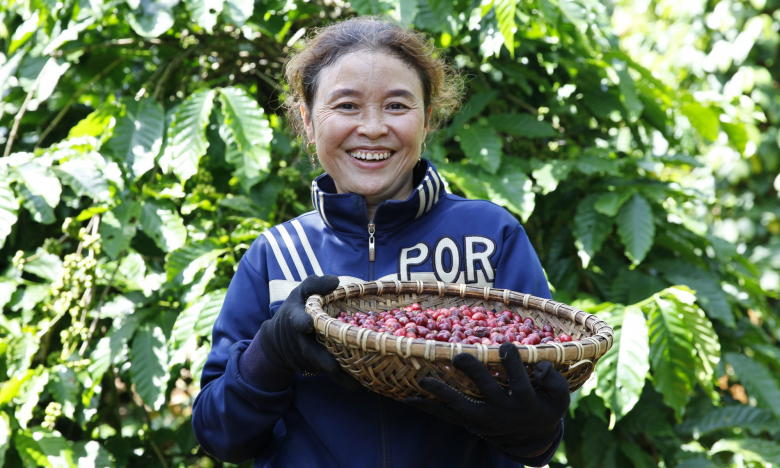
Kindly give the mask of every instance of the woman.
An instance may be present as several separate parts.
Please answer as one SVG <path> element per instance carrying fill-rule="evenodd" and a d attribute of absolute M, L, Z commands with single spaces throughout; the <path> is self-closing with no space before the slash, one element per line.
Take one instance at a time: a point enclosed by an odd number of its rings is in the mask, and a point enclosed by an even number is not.
<path fill-rule="evenodd" d="M 505 288 L 551 297 L 539 262 L 520 224 L 505 210 L 487 201 L 468 200 L 446 193 L 444 183 L 430 163 L 420 157 L 427 133 L 446 117 L 458 101 L 454 77 L 421 35 L 381 20 L 360 18 L 325 27 L 287 64 L 286 75 L 291 94 L 286 101 L 292 120 L 327 173 L 313 181 L 312 196 L 315 210 L 265 232 L 243 256 L 213 330 L 213 348 L 203 371 L 202 389 L 193 406 L 193 424 L 197 438 L 206 451 L 233 463 L 255 457 L 255 466 L 357 466 L 494 466 L 545 465 L 562 439 L 562 417 L 569 404 L 568 384 L 548 363 L 538 364 L 534 372 L 546 394 L 533 391 L 514 345 L 501 348 L 512 392 L 501 390 L 484 366 L 471 356 L 458 354 L 452 363 L 479 384 L 486 402 L 471 401 L 439 381 L 423 379 L 421 385 L 441 400 L 411 399 L 401 404 L 358 387 L 314 337 L 312 321 L 304 312 L 303 302 L 311 294 L 326 294 L 342 283 L 390 279 L 420 279 Z"/>

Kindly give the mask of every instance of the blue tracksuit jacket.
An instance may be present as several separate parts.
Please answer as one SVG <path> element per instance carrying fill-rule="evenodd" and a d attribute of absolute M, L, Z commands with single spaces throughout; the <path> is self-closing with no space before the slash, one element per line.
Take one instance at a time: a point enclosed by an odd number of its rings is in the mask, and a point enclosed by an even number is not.
<path fill-rule="evenodd" d="M 429 162 L 422 159 L 415 169 L 416 190 L 407 201 L 389 200 L 379 205 L 371 226 L 364 197 L 354 194 L 337 194 L 332 179 L 326 174 L 313 181 L 312 196 L 315 210 L 267 231 L 257 239 L 243 257 L 229 287 L 223 307 L 213 329 L 212 348 L 202 374 L 202 389 L 194 403 L 192 423 L 198 440 L 206 451 L 225 461 L 238 462 L 255 457 L 255 467 L 521 467 L 500 454 L 493 445 L 459 427 L 367 390 L 347 391 L 323 376 L 307 377 L 296 374 L 288 388 L 274 392 L 262 391 L 243 380 L 238 368 L 238 358 L 252 340 L 264 320 L 271 318 L 289 293 L 305 276 L 328 274 L 339 275 L 343 283 L 387 279 L 441 281 L 509 289 L 547 298 L 551 297 L 541 265 L 520 223 L 504 209 L 487 201 L 469 200 L 447 193 L 443 181 Z M 525 463 L 545 464 L 557 448 L 557 442 L 547 453 Z M 375 260 L 369 261 L 372 243 Z"/>

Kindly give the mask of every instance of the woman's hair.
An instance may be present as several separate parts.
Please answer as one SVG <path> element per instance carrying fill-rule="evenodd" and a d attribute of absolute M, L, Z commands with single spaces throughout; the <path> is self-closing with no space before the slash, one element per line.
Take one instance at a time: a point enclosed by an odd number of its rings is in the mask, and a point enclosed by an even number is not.
<path fill-rule="evenodd" d="M 289 90 L 284 101 L 292 131 L 303 138 L 306 145 L 308 139 L 304 130 L 300 106 L 301 102 L 311 109 L 316 95 L 319 75 L 323 69 L 333 64 L 343 56 L 356 51 L 384 52 L 397 57 L 416 71 L 422 83 L 426 118 L 428 109 L 433 108 L 428 125 L 434 130 L 449 118 L 460 106 L 463 86 L 460 76 L 445 60 L 430 40 L 421 33 L 398 25 L 382 17 L 358 17 L 314 30 L 307 39 L 303 47 L 291 53 L 285 68 L 285 77 Z"/>

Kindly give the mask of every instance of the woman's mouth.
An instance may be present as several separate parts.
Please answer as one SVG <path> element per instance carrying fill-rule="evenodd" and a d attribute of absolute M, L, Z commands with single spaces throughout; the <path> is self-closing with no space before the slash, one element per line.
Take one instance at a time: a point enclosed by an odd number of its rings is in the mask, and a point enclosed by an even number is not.
<path fill-rule="evenodd" d="M 346 152 L 352 157 L 356 159 L 369 161 L 374 160 L 384 160 L 390 157 L 395 152 L 386 150 L 382 151 L 364 151 L 366 150 L 359 151 L 355 150 Z"/>

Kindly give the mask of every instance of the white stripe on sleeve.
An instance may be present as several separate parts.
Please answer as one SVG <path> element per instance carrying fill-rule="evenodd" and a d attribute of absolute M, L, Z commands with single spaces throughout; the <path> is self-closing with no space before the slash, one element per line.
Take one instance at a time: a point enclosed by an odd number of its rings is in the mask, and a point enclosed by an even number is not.
<path fill-rule="evenodd" d="M 292 239 L 286 229 L 283 225 L 277 226 L 286 245 L 287 249 L 290 254 L 298 272 L 300 277 L 301 281 L 307 277 L 307 273 L 295 246 Z"/>
<path fill-rule="evenodd" d="M 414 218 L 419 218 L 424 211 L 426 203 L 425 191 L 424 191 L 422 183 L 418 188 L 419 196 L 419 204 L 420 202 L 419 208 L 417 214 Z"/>
<path fill-rule="evenodd" d="M 323 272 L 317 259 L 310 244 L 306 234 L 299 220 L 296 219 L 291 222 L 296 231 L 310 262 L 315 274 L 319 276 L 323 276 Z"/>
<path fill-rule="evenodd" d="M 292 274 L 289 268 L 277 242 L 274 236 L 268 230 L 263 232 L 263 234 L 267 239 L 282 270 L 284 276 L 287 281 L 294 281 Z"/>

